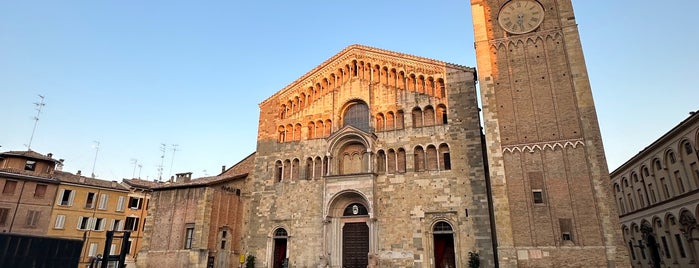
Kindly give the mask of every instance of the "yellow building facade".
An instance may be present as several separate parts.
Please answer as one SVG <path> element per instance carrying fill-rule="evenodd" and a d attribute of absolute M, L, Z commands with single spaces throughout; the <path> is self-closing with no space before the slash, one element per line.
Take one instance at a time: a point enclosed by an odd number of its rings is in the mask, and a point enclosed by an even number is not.
<path fill-rule="evenodd" d="M 107 231 L 131 231 L 140 229 L 140 218 L 134 217 L 127 217 L 129 202 L 129 189 L 114 181 L 108 181 L 81 176 L 79 171 L 77 175 L 66 172 L 56 171 L 55 176 L 60 182 L 52 212 L 47 235 L 55 237 L 79 239 L 85 239 L 80 259 L 80 267 L 87 267 L 92 259 L 104 252 Z M 121 239 L 114 239 L 109 254 L 118 254 L 121 243 Z"/>

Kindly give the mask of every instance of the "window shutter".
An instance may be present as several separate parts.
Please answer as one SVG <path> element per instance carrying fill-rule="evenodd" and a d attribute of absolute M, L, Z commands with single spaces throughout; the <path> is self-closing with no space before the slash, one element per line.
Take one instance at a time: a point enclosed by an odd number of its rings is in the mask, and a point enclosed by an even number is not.
<path fill-rule="evenodd" d="M 108 201 L 108 195 L 106 194 L 101 194 L 100 197 L 98 209 L 104 209 L 102 210 L 106 209 L 107 199 Z"/>
<path fill-rule="evenodd" d="M 88 225 L 87 229 L 94 229 L 96 220 L 96 218 L 92 217 L 90 217 L 88 221 Z"/>
<path fill-rule="evenodd" d="M 58 195 L 57 196 L 56 204 L 61 204 L 61 200 L 65 192 L 65 189 L 61 189 Z"/>
<path fill-rule="evenodd" d="M 70 194 L 68 205 L 68 206 L 72 206 L 73 204 L 75 193 L 75 191 L 71 191 Z"/>
<path fill-rule="evenodd" d="M 81 224 L 83 220 L 83 217 L 81 216 L 79 216 L 77 223 L 76 229 L 80 230 Z"/>
<path fill-rule="evenodd" d="M 119 196 L 117 206 L 116 211 L 122 211 L 124 210 L 124 206 L 125 198 L 124 196 Z"/>
<path fill-rule="evenodd" d="M 102 219 L 102 221 L 100 223 L 99 230 L 104 230 L 105 225 L 106 223 L 106 219 Z"/>
<path fill-rule="evenodd" d="M 115 221 L 117 220 L 113 219 L 110 221 L 110 225 L 109 230 L 117 230 L 115 229 L 116 225 L 115 227 Z"/>

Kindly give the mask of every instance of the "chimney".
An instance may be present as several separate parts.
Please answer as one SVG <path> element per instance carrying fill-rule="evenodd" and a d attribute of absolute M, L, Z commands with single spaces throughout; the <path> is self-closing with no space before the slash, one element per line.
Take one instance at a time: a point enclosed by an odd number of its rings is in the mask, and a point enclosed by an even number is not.
<path fill-rule="evenodd" d="M 81 176 L 81 170 L 78 170 L 76 174 L 76 175 Z"/>
<path fill-rule="evenodd" d="M 191 178 L 192 172 L 187 172 L 185 173 L 177 173 L 176 176 L 176 182 L 179 183 L 186 183 L 191 181 Z"/>
<path fill-rule="evenodd" d="M 62 170 L 64 163 L 65 160 L 63 159 L 59 159 L 59 162 L 56 167 L 56 170 L 61 171 L 62 171 Z"/>
<path fill-rule="evenodd" d="M 48 153 L 47 156 L 48 158 L 52 158 L 53 154 L 52 153 Z"/>
<path fill-rule="evenodd" d="M 226 167 L 224 164 L 222 167 L 222 173 L 226 171 Z"/>
<path fill-rule="evenodd" d="M 112 182 L 111 180 L 111 187 L 116 188 L 117 186 L 117 182 L 113 180 Z"/>

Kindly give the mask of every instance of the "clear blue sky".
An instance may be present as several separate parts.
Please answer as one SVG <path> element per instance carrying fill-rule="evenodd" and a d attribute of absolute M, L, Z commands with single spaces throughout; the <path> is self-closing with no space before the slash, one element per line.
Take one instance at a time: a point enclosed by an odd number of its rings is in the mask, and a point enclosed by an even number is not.
<path fill-rule="evenodd" d="M 135 169 L 130 159 L 138 159 L 142 178 L 155 179 L 161 162 L 160 144 L 179 144 L 173 160 L 170 146 L 164 159 L 164 178 L 172 173 L 192 171 L 195 177 L 218 174 L 222 165 L 230 166 L 255 150 L 258 118 L 258 103 L 349 45 L 356 43 L 475 67 L 469 0 L 415 1 L 170 1 L 0 1 L 0 151 L 25 150 L 33 128 L 34 105 L 40 93 L 47 98 L 31 148 L 66 160 L 65 171 L 91 173 L 95 154 L 94 141 L 101 142 L 94 172 L 100 178 L 114 180 L 131 177 Z M 697 0 L 653 1 L 624 0 L 606 1 L 576 0 L 574 5 L 594 94 L 610 172 L 685 118 L 690 110 L 699 110 L 699 54 L 697 47 L 699 32 L 695 19 L 699 4 Z"/>

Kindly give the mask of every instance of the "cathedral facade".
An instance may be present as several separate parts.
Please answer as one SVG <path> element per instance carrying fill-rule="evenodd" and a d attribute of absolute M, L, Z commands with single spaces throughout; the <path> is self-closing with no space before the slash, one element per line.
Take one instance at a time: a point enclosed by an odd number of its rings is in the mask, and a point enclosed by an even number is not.
<path fill-rule="evenodd" d="M 262 267 L 327 267 L 399 266 L 404 267 L 467 267 L 469 252 L 478 253 L 493 266 L 493 254 L 485 168 L 475 84 L 475 69 L 444 62 L 353 44 L 260 104 L 260 119 L 255 167 L 250 178 L 251 210 L 247 225 L 248 235 L 245 240 L 247 250 L 257 257 L 257 264 Z"/>
<path fill-rule="evenodd" d="M 249 177 L 249 206 L 244 247 L 264 267 L 470 267 L 477 259 L 482 267 L 629 267 L 627 251 L 622 239 L 590 86 L 571 0 L 471 0 L 478 70 L 445 62 L 358 45 L 351 45 L 261 103 L 255 166 Z M 477 97 L 481 98 L 483 108 L 481 120 Z M 480 96 L 475 87 L 480 82 Z"/>

